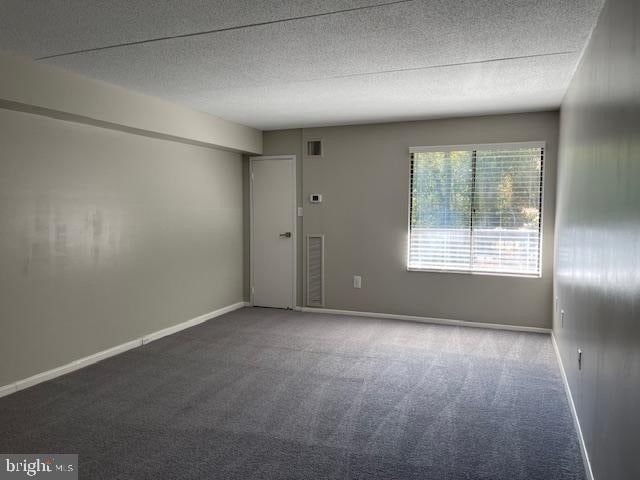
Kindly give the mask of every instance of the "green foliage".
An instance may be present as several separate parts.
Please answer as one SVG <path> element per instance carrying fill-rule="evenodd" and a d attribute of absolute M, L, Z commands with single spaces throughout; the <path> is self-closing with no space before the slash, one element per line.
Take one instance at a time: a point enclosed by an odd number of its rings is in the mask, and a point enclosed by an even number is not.
<path fill-rule="evenodd" d="M 472 164 L 472 152 L 466 151 L 445 153 L 441 152 L 415 154 L 413 165 L 412 202 L 412 224 L 417 227 L 467 227 L 470 223 Z"/>
<path fill-rule="evenodd" d="M 473 210 L 473 228 L 496 228 L 509 229 L 536 228 L 539 220 L 541 160 L 540 148 L 509 151 L 480 150 L 476 152 L 474 177 L 474 151 L 465 151 L 416 153 L 413 162 L 411 221 L 414 227 L 450 228 L 469 227 Z"/>

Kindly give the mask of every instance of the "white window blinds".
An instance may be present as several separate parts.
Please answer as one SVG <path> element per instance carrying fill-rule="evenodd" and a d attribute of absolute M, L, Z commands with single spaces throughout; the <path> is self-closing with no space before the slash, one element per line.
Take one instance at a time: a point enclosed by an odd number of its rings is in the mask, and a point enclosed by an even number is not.
<path fill-rule="evenodd" d="M 411 171 L 408 268 L 412 270 L 441 270 L 538 276 L 541 272 L 542 209 L 544 144 L 522 144 L 484 145 L 451 147 L 415 147 L 411 149 Z"/>

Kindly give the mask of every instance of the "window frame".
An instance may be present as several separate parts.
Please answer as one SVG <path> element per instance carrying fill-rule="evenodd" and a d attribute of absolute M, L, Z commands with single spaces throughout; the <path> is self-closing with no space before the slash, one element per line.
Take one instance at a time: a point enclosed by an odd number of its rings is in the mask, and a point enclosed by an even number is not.
<path fill-rule="evenodd" d="M 545 189 L 547 172 L 547 167 L 545 159 L 546 147 L 546 141 L 529 141 L 527 142 L 512 142 L 477 144 L 467 144 L 432 146 L 415 146 L 409 148 L 409 171 L 407 217 L 406 271 L 411 272 L 440 273 L 448 273 L 468 275 L 497 276 L 502 277 L 514 277 L 530 279 L 543 279 L 544 221 Z M 413 183 L 413 169 L 414 153 L 446 152 L 470 150 L 474 152 L 478 150 L 505 149 L 542 148 L 542 166 L 540 191 L 539 240 L 539 273 L 518 273 L 481 271 L 470 269 L 432 268 L 424 268 L 410 267 L 411 224 Z M 474 182 L 472 195 L 475 195 L 475 175 Z M 469 227 L 472 236 L 472 222 Z M 470 219 L 473 223 L 473 214 Z"/>

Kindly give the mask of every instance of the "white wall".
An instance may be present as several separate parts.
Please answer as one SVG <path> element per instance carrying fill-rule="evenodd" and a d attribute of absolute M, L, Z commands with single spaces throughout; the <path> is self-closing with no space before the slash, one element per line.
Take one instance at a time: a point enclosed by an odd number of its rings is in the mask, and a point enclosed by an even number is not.
<path fill-rule="evenodd" d="M 0 109 L 0 285 L 0 386 L 55 367 L 242 300 L 242 163 L 240 154 L 157 139 Z"/>
<path fill-rule="evenodd" d="M 156 98 L 129 91 L 119 87 L 71 73 L 59 68 L 34 62 L 23 58 L 0 53 L 0 107 L 33 112 L 106 127 L 122 129 L 170 139 L 243 152 L 262 153 L 262 131 L 231 122 Z"/>

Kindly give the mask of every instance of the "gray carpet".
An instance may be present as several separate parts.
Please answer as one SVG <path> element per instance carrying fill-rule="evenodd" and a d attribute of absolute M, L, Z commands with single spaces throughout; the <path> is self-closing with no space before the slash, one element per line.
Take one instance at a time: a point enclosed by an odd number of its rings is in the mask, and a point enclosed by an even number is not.
<path fill-rule="evenodd" d="M 376 319 L 246 308 L 0 400 L 0 452 L 80 453 L 80 479 L 368 479 L 529 479 L 544 480 L 585 478 L 576 436 L 551 343 L 548 335 L 432 325 Z"/>

